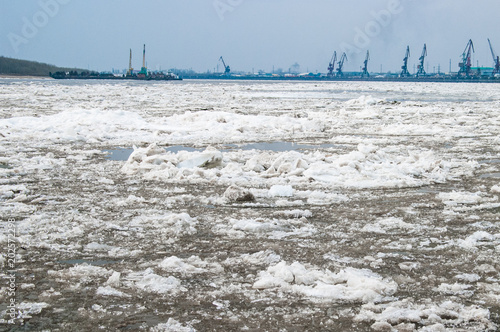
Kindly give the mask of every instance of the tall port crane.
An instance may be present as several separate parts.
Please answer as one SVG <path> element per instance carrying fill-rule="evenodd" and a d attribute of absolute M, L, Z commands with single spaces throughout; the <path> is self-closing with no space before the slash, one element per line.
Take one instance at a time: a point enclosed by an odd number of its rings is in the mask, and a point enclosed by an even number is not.
<path fill-rule="evenodd" d="M 403 66 L 401 67 L 402 69 L 402 73 L 401 71 L 400 77 L 409 77 L 410 75 L 410 73 L 408 71 L 408 60 L 410 56 L 410 49 L 408 45 L 407 47 L 405 57 L 403 60 L 404 62 Z"/>
<path fill-rule="evenodd" d="M 472 40 L 469 40 L 465 49 L 462 55 L 462 62 L 459 63 L 460 70 L 459 71 L 459 76 L 464 76 L 469 77 L 471 73 L 472 62 L 471 58 L 473 53 L 475 52 L 474 47 Z"/>
<path fill-rule="evenodd" d="M 226 65 L 224 60 L 222 56 L 219 59 L 220 62 L 221 60 L 224 67 L 224 75 L 229 75 L 230 73 L 230 66 L 228 66 Z"/>
<path fill-rule="evenodd" d="M 344 52 L 341 57 L 338 63 L 338 65 L 336 77 L 343 77 L 343 66 L 345 62 L 346 61 L 348 60 L 347 57 L 346 53 Z"/>
<path fill-rule="evenodd" d="M 370 76 L 368 72 L 367 66 L 370 59 L 369 50 L 368 50 L 366 54 L 366 56 L 363 64 L 361 77 L 368 77 Z"/>
<path fill-rule="evenodd" d="M 491 42 L 489 38 L 488 37 L 488 41 L 493 59 L 494 63 L 494 69 L 492 75 L 493 76 L 500 74 L 500 58 L 497 54 L 496 56 L 495 53 L 491 44 Z"/>
<path fill-rule="evenodd" d="M 426 74 L 424 67 L 424 64 L 425 58 L 427 55 L 427 51 L 426 44 L 424 44 L 423 50 L 420 58 L 419 59 L 420 62 L 417 68 L 418 68 L 417 74 L 416 75 L 417 77 L 421 76 L 425 76 Z"/>
<path fill-rule="evenodd" d="M 337 59 L 337 54 L 335 50 L 334 53 L 328 67 L 328 73 L 327 75 L 328 77 L 332 77 L 334 72 L 335 67 L 335 63 Z"/>

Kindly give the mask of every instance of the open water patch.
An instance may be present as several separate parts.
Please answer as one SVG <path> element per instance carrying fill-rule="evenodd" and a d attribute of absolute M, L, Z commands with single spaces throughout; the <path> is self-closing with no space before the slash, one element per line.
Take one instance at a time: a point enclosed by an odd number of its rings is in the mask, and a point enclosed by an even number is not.
<path fill-rule="evenodd" d="M 500 178 L 500 173 L 496 172 L 498 173 L 488 173 L 480 175 L 479 178 Z"/>
<path fill-rule="evenodd" d="M 127 161 L 130 156 L 134 150 L 133 148 L 120 148 L 116 149 L 107 149 L 102 151 L 107 153 L 106 159 L 116 161 Z M 172 146 L 165 148 L 166 151 L 174 153 L 181 152 L 179 151 L 196 152 L 201 152 L 205 150 L 203 149 L 186 146 L 177 145 L 179 146 Z"/>
<path fill-rule="evenodd" d="M 243 144 L 229 144 L 220 149 L 221 152 L 228 152 L 236 150 L 258 150 L 265 151 L 282 152 L 304 150 L 325 149 L 337 147 L 339 146 L 332 144 L 302 144 L 291 142 L 278 141 L 280 142 L 267 142 Z M 135 150 L 132 148 L 120 148 L 116 149 L 107 149 L 102 151 L 107 153 L 106 159 L 116 161 L 126 161 Z M 165 151 L 175 153 L 182 151 L 193 152 L 203 152 L 205 148 L 197 148 L 180 145 L 166 147 Z"/>
<path fill-rule="evenodd" d="M 481 164 L 500 164 L 500 159 L 496 158 L 494 159 L 487 159 L 479 160 L 478 163 Z"/>

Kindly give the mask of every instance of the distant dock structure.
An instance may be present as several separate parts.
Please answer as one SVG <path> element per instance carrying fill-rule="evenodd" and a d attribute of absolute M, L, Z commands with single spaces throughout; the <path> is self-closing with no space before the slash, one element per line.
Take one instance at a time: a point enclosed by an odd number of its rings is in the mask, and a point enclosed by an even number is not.
<path fill-rule="evenodd" d="M 179 76 L 169 72 L 158 71 L 152 72 L 147 70 L 146 63 L 146 46 L 144 43 L 143 48 L 143 58 L 141 70 L 138 72 L 134 72 L 132 65 L 132 49 L 130 49 L 129 56 L 129 63 L 128 70 L 125 75 L 116 75 L 111 73 L 90 71 L 84 71 L 80 72 L 74 71 L 50 73 L 50 76 L 55 79 L 74 79 L 97 80 L 133 80 L 156 81 L 160 81 L 183 80 Z"/>

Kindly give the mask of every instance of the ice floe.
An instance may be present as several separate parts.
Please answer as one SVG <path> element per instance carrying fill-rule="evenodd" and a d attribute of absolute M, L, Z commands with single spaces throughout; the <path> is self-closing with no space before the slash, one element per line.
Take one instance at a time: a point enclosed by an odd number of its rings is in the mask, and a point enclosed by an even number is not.
<path fill-rule="evenodd" d="M 187 291 L 187 289 L 182 286 L 181 280 L 171 276 L 166 277 L 156 274 L 153 269 L 149 268 L 144 271 L 134 272 L 129 274 L 125 276 L 123 281 L 124 285 L 130 287 L 134 287 L 142 291 L 150 293 L 165 294 L 174 294 Z"/>
<path fill-rule="evenodd" d="M 224 183 L 237 181 L 241 177 L 247 182 L 261 183 L 269 178 L 284 179 L 291 183 L 301 184 L 313 180 L 321 184 L 337 187 L 370 188 L 385 187 L 413 187 L 445 182 L 453 179 L 462 172 L 474 169 L 468 163 L 448 162 L 436 157 L 432 151 L 407 150 L 400 147 L 392 147 L 380 148 L 373 145 L 360 144 L 355 151 L 341 155 L 321 153 L 307 154 L 297 152 L 269 153 L 254 155 L 247 160 L 241 160 L 242 152 L 227 152 L 223 154 L 208 147 L 204 153 L 196 152 L 181 152 L 174 154 L 159 148 L 155 143 L 146 148 L 136 149 L 122 168 L 123 172 L 129 175 L 140 174 L 148 179 L 166 180 L 173 179 L 181 181 L 211 181 L 216 180 Z M 270 196 L 291 196 L 290 187 L 285 191 L 283 186 L 291 186 L 272 181 L 278 187 L 270 187 Z M 206 166 L 220 166 L 217 170 L 207 169 Z M 224 167 L 224 164 L 231 162 L 231 167 Z"/>
<path fill-rule="evenodd" d="M 255 281 L 252 287 L 256 289 L 273 289 L 278 288 L 286 292 L 297 293 L 303 296 L 322 299 L 345 301 L 360 301 L 365 303 L 379 301 L 393 294 L 397 289 L 397 285 L 394 281 L 384 278 L 370 270 L 364 269 L 347 268 L 336 273 L 312 267 L 308 268 L 299 262 L 288 264 L 283 260 L 277 264 L 270 267 L 265 271 L 260 272 L 257 281 Z"/>
<path fill-rule="evenodd" d="M 433 331 L 449 331 L 448 326 L 452 324 L 457 327 L 461 324 L 473 326 L 478 330 L 492 330 L 496 326 L 490 322 L 490 311 L 474 305 L 468 306 L 450 301 L 446 301 L 439 304 L 416 304 L 411 302 L 411 300 L 394 301 L 389 304 L 374 304 L 370 303 L 363 305 L 361 311 L 356 315 L 355 320 L 362 321 L 372 322 L 372 328 L 379 331 L 389 330 L 403 328 L 403 324 L 406 325 L 406 330 L 416 330 L 418 326 L 422 326 L 422 330 Z"/>
<path fill-rule="evenodd" d="M 169 272 L 175 272 L 185 274 L 194 274 L 205 273 L 209 272 L 214 273 L 221 272 L 223 269 L 221 265 L 217 263 L 212 263 L 202 260 L 196 256 L 192 256 L 186 259 L 182 259 L 175 256 L 171 256 L 164 259 L 159 263 L 158 267 L 163 270 Z"/>

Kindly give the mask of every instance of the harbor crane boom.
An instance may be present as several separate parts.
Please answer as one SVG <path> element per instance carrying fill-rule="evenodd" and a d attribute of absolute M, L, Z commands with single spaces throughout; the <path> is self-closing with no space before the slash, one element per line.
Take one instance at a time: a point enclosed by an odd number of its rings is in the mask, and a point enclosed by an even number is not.
<path fill-rule="evenodd" d="M 425 58 L 427 55 L 427 51 L 426 44 L 424 44 L 423 50 L 420 58 L 419 59 L 420 62 L 417 68 L 418 68 L 417 74 L 416 75 L 417 77 L 421 76 L 425 76 L 426 74 L 424 67 L 424 64 Z"/>
<path fill-rule="evenodd" d="M 224 60 L 222 56 L 221 56 L 219 60 L 222 61 L 224 68 L 224 75 L 229 75 L 230 73 L 230 66 L 228 66 L 226 65 Z"/>
<path fill-rule="evenodd" d="M 470 77 L 471 72 L 472 62 L 471 58 L 473 53 L 475 52 L 473 43 L 471 39 L 470 39 L 462 55 L 462 62 L 459 63 L 460 70 L 459 71 L 459 75 Z"/>
<path fill-rule="evenodd" d="M 408 71 L 408 60 L 410 56 L 410 49 L 408 45 L 407 47 L 405 57 L 403 60 L 404 62 L 403 66 L 401 67 L 402 69 L 402 73 L 401 71 L 400 77 L 409 77 L 410 75 L 410 73 Z"/>
<path fill-rule="evenodd" d="M 493 76 L 500 74 L 500 58 L 497 54 L 496 56 L 495 53 L 491 44 L 491 42 L 489 38 L 488 37 L 488 41 L 493 59 L 494 63 L 494 69 L 492 75 Z"/>
<path fill-rule="evenodd" d="M 370 59 L 369 50 L 368 50 L 366 54 L 366 55 L 363 66 L 362 71 L 361 77 L 368 77 L 370 76 L 368 72 L 367 66 Z"/>
<path fill-rule="evenodd" d="M 337 54 L 335 50 L 334 53 L 328 67 L 328 72 L 327 76 L 332 78 L 335 67 L 335 63 L 337 59 Z"/>
<path fill-rule="evenodd" d="M 338 63 L 338 65 L 336 77 L 343 77 L 343 66 L 345 62 L 346 61 L 348 60 L 347 57 L 346 53 L 344 52 L 341 57 Z"/>

